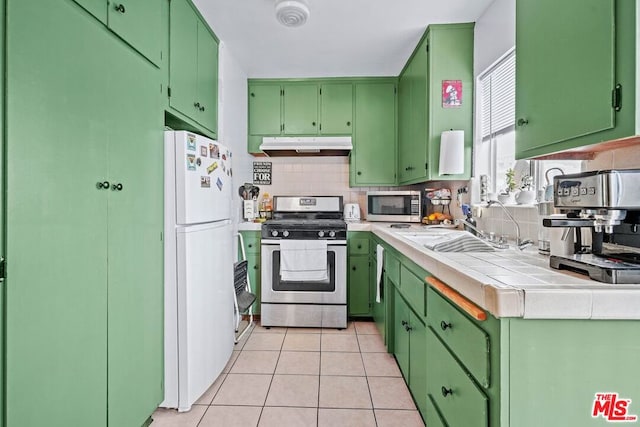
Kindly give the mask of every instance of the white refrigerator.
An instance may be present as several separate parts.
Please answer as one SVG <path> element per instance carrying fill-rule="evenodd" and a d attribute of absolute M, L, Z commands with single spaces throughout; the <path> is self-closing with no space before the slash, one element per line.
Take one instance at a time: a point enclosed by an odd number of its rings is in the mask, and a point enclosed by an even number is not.
<path fill-rule="evenodd" d="M 231 356 L 234 346 L 233 251 L 232 228 L 230 220 L 231 208 L 231 153 L 225 146 L 207 138 L 185 131 L 165 131 L 165 138 L 165 383 L 165 399 L 160 406 L 187 412 L 221 373 Z"/>

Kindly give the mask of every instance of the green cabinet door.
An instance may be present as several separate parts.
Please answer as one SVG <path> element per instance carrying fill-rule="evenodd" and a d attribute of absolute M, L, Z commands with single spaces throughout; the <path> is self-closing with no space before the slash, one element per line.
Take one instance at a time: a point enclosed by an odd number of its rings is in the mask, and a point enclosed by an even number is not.
<path fill-rule="evenodd" d="M 288 135 L 310 135 L 317 134 L 319 126 L 318 119 L 318 85 L 314 83 L 306 84 L 284 84 L 284 106 L 283 110 L 284 118 L 284 133 Z"/>
<path fill-rule="evenodd" d="M 409 108 L 410 118 L 409 138 L 407 150 L 407 169 L 405 175 L 406 181 L 413 181 L 426 177 L 427 157 L 427 128 L 428 124 L 427 105 L 427 88 L 428 68 L 427 53 L 428 39 L 425 39 L 418 48 L 413 58 L 409 73 L 409 77 L 411 84 L 411 91 Z"/>
<path fill-rule="evenodd" d="M 108 2 L 105 0 L 73 0 L 102 22 L 106 24 L 107 20 L 107 12 Z"/>
<path fill-rule="evenodd" d="M 425 359 L 427 354 L 426 337 L 426 327 L 418 317 L 412 311 L 409 322 L 410 332 L 409 365 L 409 376 L 408 380 L 410 389 L 419 410 L 424 415 L 427 411 L 427 397 L 426 364 Z"/>
<path fill-rule="evenodd" d="M 404 73 L 400 76 L 398 84 L 398 150 L 398 166 L 397 171 L 399 184 L 408 180 L 408 167 L 411 160 L 410 134 L 411 112 L 411 84 L 409 76 L 410 74 L 411 63 L 409 63 Z"/>
<path fill-rule="evenodd" d="M 473 24 L 440 24 L 430 25 L 424 37 L 418 45 L 399 79 L 399 120 L 398 170 L 400 184 L 410 184 L 433 180 L 468 179 L 470 173 L 472 144 L 473 68 Z M 464 172 L 456 175 L 439 175 L 440 138 L 443 131 L 451 129 L 463 130 L 465 134 L 464 159 Z M 442 84 L 448 80 L 461 81 L 463 89 L 462 102 L 459 106 L 443 106 L 442 93 Z"/>
<path fill-rule="evenodd" d="M 109 1 L 108 12 L 108 27 L 117 34 L 152 62 L 156 64 L 160 64 L 161 58 L 163 28 L 162 17 L 162 0 L 124 0 L 120 1 Z M 104 0 L 103 3 L 108 3 Z"/>
<path fill-rule="evenodd" d="M 245 253 L 248 264 L 248 277 L 251 288 L 251 292 L 256 295 L 256 301 L 253 306 L 253 314 L 260 314 L 261 288 L 261 275 L 260 252 L 261 236 L 259 231 L 241 231 L 240 234 L 242 235 L 243 239 Z M 242 259 L 242 252 L 239 250 L 238 259 Z"/>
<path fill-rule="evenodd" d="M 248 92 L 249 135 L 279 135 L 282 129 L 281 110 L 282 87 L 278 84 L 271 84 L 269 85 L 249 85 Z"/>
<path fill-rule="evenodd" d="M 213 132 L 217 132 L 218 67 L 218 43 L 204 23 L 199 20 L 197 25 L 198 45 L 197 74 L 197 101 L 200 105 L 196 114 L 197 121 Z"/>
<path fill-rule="evenodd" d="M 258 253 L 256 254 L 247 254 L 248 266 L 248 273 L 251 287 L 252 291 L 256 296 L 256 300 L 253 306 L 253 314 L 260 314 L 261 294 L 261 265 L 260 254 Z"/>
<path fill-rule="evenodd" d="M 347 135 L 352 133 L 353 109 L 353 85 L 350 83 L 328 83 L 321 85 L 320 89 L 321 109 L 321 114 L 320 133 L 326 135 Z"/>
<path fill-rule="evenodd" d="M 112 186 L 104 195 L 108 200 L 108 337 L 108 425 L 112 427 L 129 426 L 141 426 L 163 399 L 163 244 L 161 237 L 163 229 L 163 114 L 160 106 L 162 101 L 158 89 L 161 79 L 161 72 L 133 52 L 118 45 L 112 44 L 108 80 L 109 106 L 108 176 Z"/>
<path fill-rule="evenodd" d="M 197 17 L 188 0 L 172 0 L 170 4 L 170 60 L 169 79 L 171 94 L 169 101 L 171 107 L 185 115 L 191 117 L 199 111 L 195 107 L 197 87 L 196 72 L 198 51 L 197 50 L 197 27 Z"/>
<path fill-rule="evenodd" d="M 393 317 L 394 341 L 394 354 L 405 379 L 405 381 L 409 382 L 409 334 L 407 329 L 410 321 L 411 311 L 400 295 L 399 291 L 394 288 L 394 313 Z"/>
<path fill-rule="evenodd" d="M 98 189 L 95 183 L 107 180 L 106 155 L 108 125 L 101 119 L 110 113 L 103 104 L 109 96 L 105 86 L 108 64 L 103 55 L 112 39 L 105 31 L 96 31 L 96 22 L 70 2 L 37 2 L 10 0 L 7 4 L 7 67 L 6 130 L 6 238 L 8 267 L 6 285 L 6 426 L 47 426 L 56 427 L 105 425 L 107 393 L 107 246 L 107 190 Z"/>
<path fill-rule="evenodd" d="M 350 256 L 348 262 L 349 266 L 348 283 L 348 311 L 350 316 L 366 316 L 370 315 L 370 280 L 369 257 L 368 256 Z"/>
<path fill-rule="evenodd" d="M 351 185 L 391 185 L 395 183 L 396 159 L 395 94 L 396 86 L 394 82 L 372 82 L 370 83 L 356 83 L 355 88 L 355 110 L 354 149 L 351 155 L 350 173 L 352 174 Z"/>
<path fill-rule="evenodd" d="M 489 418 L 488 411 L 489 400 L 484 393 L 458 363 L 454 356 L 449 352 L 429 327 L 426 332 L 426 344 L 428 351 L 427 375 L 428 379 L 427 388 L 429 395 L 433 398 L 433 402 L 449 426 L 464 426 L 487 427 Z"/>
<path fill-rule="evenodd" d="M 522 158 L 539 152 L 538 148 L 557 144 L 570 139 L 600 132 L 613 127 L 615 111 L 612 107 L 612 91 L 616 83 L 615 54 L 615 28 L 614 9 L 620 4 L 633 2 L 616 2 L 612 0 L 587 0 L 558 2 L 551 0 L 536 1 L 519 1 L 516 8 L 516 47 L 517 51 L 516 76 L 516 158 Z M 551 152 L 558 150 L 550 147 L 541 151 Z"/>

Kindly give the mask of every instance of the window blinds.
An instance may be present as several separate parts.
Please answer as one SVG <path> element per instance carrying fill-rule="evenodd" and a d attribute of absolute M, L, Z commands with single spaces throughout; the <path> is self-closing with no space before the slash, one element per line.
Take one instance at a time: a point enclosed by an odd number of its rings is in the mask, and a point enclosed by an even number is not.
<path fill-rule="evenodd" d="M 485 72 L 480 78 L 481 112 L 481 128 L 483 141 L 489 139 L 495 135 L 513 130 L 515 123 L 515 51 L 514 50 L 493 67 Z"/>

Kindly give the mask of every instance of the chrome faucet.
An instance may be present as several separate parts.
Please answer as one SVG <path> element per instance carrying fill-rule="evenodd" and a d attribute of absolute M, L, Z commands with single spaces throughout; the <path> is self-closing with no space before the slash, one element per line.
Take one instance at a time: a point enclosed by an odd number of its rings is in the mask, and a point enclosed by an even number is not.
<path fill-rule="evenodd" d="M 497 249 L 508 249 L 509 247 L 507 243 L 501 239 L 497 241 L 491 236 L 487 236 L 483 231 L 479 229 L 475 226 L 464 219 L 459 220 L 455 220 L 463 224 L 463 226 L 467 227 L 476 232 L 476 236 L 491 246 Z"/>
<path fill-rule="evenodd" d="M 523 250 L 527 247 L 533 245 L 533 241 L 529 239 L 522 239 L 520 235 L 520 229 L 519 225 L 515 219 L 504 205 L 500 201 L 496 200 L 491 200 L 487 202 L 487 206 L 489 207 L 494 204 L 499 205 L 504 211 L 515 226 L 516 230 L 516 245 L 518 249 Z"/>

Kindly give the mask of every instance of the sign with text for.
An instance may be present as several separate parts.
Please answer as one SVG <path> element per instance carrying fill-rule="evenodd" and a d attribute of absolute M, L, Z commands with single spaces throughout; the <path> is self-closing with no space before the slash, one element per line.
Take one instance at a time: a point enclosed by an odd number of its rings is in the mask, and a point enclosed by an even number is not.
<path fill-rule="evenodd" d="M 272 162 L 253 162 L 253 184 L 272 185 Z"/>

